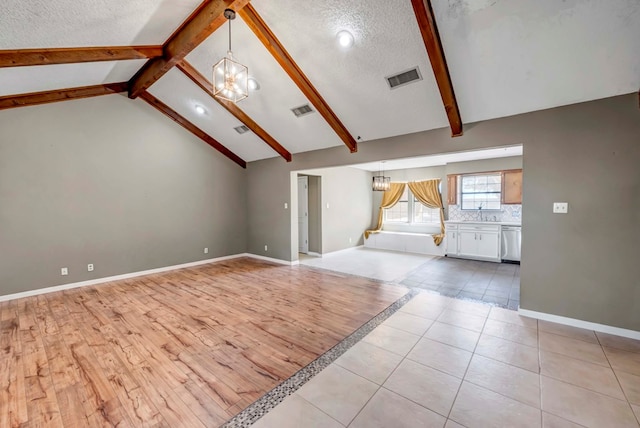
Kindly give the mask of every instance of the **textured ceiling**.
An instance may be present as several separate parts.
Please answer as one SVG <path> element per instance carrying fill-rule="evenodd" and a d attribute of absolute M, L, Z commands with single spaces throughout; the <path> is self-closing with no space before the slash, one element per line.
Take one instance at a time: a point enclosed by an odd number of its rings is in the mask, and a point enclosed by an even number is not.
<path fill-rule="evenodd" d="M 129 61 L 113 61 L 75 64 L 61 64 L 26 67 L 0 68 L 0 96 L 67 88 L 128 81 L 135 72 L 144 64 L 146 60 L 133 60 Z"/>
<path fill-rule="evenodd" d="M 124 1 L 110 0 L 0 0 L 0 49 L 16 49 L 62 47 L 145 45 L 161 45 L 199 5 L 202 0 L 128 0 Z"/>
<path fill-rule="evenodd" d="M 468 123 L 638 91 L 640 83 L 640 0 L 431 0 L 463 122 Z M 413 12 L 410 0 L 318 0 L 305 2 L 292 0 L 251 0 L 252 4 L 352 135 L 362 141 L 448 126 L 447 119 Z M 198 6 L 201 0 L 139 0 L 120 2 L 109 0 L 72 1 L 68 0 L 0 1 L 0 49 L 162 44 Z M 239 61 L 245 63 L 262 88 L 237 105 L 292 154 L 344 144 L 318 112 L 297 119 L 289 109 L 309 102 L 239 17 L 232 23 L 233 52 Z M 279 156 L 252 132 L 239 135 L 232 128 L 242 124 L 178 71 L 174 69 L 153 85 L 149 91 L 247 161 Z M 6 95 L 129 80 L 145 61 L 129 61 L 43 66 L 0 69 L 0 95 Z M 211 80 L 211 68 L 226 52 L 228 40 L 226 24 L 186 57 L 206 77 Z M 418 65 L 424 80 L 390 91 L 385 77 Z M 345 28 L 355 36 L 354 46 L 347 50 L 338 46 L 335 34 Z M 194 109 L 197 103 L 207 108 L 207 115 L 198 115 Z"/>
<path fill-rule="evenodd" d="M 385 137 L 447 126 L 447 120 L 410 1 L 363 1 L 327 0 L 308 2 L 289 0 L 271 1 L 259 0 L 252 3 L 292 56 L 354 136 L 359 135 L 365 140 Z M 385 76 L 402 72 L 415 66 L 419 67 L 424 80 L 393 90 L 389 89 Z M 344 28 L 354 35 L 354 46 L 349 50 L 341 49 L 336 42 L 336 34 Z"/>
<path fill-rule="evenodd" d="M 634 92 L 640 87 L 640 0 L 451 0 L 432 2 L 463 121 L 467 123 Z"/>
<path fill-rule="evenodd" d="M 246 161 L 251 161 L 259 159 L 278 156 L 275 152 L 254 134 L 250 132 L 238 134 L 233 128 L 243 124 L 235 118 L 177 69 L 173 69 L 149 89 L 150 93 L 160 99 L 174 110 L 186 118 L 195 125 L 207 133 Z M 207 110 L 204 115 L 200 115 L 195 112 L 195 105 L 201 105 Z"/>
<path fill-rule="evenodd" d="M 238 106 L 277 140 L 290 152 L 294 153 L 342 145 L 343 143 L 318 112 L 297 118 L 290 109 L 310 103 L 303 94 L 241 19 L 235 19 L 232 24 L 232 49 L 237 60 L 248 66 L 250 75 L 258 81 L 261 87 L 258 91 L 252 92 L 248 98 L 238 103 Z M 212 81 L 212 64 L 224 56 L 228 48 L 228 31 L 217 31 L 186 58 L 204 75 Z"/>

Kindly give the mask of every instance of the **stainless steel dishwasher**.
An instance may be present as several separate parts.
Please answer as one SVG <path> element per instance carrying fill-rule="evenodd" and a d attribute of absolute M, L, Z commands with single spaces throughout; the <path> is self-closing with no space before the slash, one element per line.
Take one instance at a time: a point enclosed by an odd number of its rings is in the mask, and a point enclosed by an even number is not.
<path fill-rule="evenodd" d="M 502 226 L 501 259 L 507 261 L 520 262 L 521 258 L 521 226 Z"/>

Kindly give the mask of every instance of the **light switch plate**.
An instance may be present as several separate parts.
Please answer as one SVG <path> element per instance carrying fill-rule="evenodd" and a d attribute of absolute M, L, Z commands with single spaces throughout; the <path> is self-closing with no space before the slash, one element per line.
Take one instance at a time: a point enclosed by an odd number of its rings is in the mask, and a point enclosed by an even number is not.
<path fill-rule="evenodd" d="M 553 205 L 553 213 L 560 213 L 564 214 L 568 213 L 568 203 L 564 202 L 554 202 Z"/>

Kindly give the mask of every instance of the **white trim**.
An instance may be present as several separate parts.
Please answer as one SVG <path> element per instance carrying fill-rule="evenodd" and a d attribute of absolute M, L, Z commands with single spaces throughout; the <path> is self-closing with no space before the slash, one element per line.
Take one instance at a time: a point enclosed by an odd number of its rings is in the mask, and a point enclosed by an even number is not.
<path fill-rule="evenodd" d="M 176 265 L 129 273 L 72 283 L 26 291 L 7 295 L 0 295 L 0 302 L 29 297 L 59 291 L 82 287 L 99 284 L 107 282 L 125 279 L 157 273 L 201 265 L 216 262 L 248 256 L 253 256 L 246 253 L 219 257 L 218 258 L 208 259 Z"/>
<path fill-rule="evenodd" d="M 561 316 L 540 312 L 519 308 L 518 313 L 524 316 L 557 323 L 571 326 L 610 334 L 640 340 L 640 331 L 636 331 L 617 327 L 600 324 Z"/>
<path fill-rule="evenodd" d="M 298 265 L 299 261 L 297 260 L 293 261 L 289 261 L 258 255 L 250 253 L 246 253 L 242 256 L 246 256 L 248 257 L 271 262 L 280 264 L 293 266 L 294 265 Z"/>
<path fill-rule="evenodd" d="M 307 254 L 307 255 L 315 257 L 320 257 L 320 259 L 323 255 L 322 254 L 317 252 L 313 252 L 309 251 Z"/>

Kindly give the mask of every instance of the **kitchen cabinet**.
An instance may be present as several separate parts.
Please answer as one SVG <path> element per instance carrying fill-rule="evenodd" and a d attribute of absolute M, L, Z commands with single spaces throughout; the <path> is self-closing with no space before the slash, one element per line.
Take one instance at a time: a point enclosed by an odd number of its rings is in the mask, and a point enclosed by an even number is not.
<path fill-rule="evenodd" d="M 446 243 L 446 254 L 454 256 L 458 254 L 458 224 L 447 224 L 445 229 Z"/>
<path fill-rule="evenodd" d="M 502 204 L 522 204 L 522 179 L 523 175 L 521 169 L 517 170 L 513 170 L 503 171 L 502 184 Z"/>
<path fill-rule="evenodd" d="M 458 175 L 447 175 L 447 189 L 448 187 L 447 196 L 447 205 L 457 205 L 457 189 Z"/>
<path fill-rule="evenodd" d="M 471 259 L 500 262 L 501 258 L 500 248 L 501 242 L 500 235 L 502 227 L 498 224 L 471 223 L 465 222 L 466 223 L 447 224 L 447 255 L 453 257 L 467 258 Z"/>

